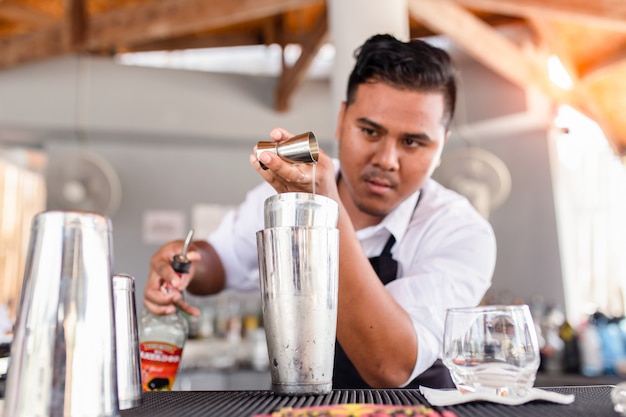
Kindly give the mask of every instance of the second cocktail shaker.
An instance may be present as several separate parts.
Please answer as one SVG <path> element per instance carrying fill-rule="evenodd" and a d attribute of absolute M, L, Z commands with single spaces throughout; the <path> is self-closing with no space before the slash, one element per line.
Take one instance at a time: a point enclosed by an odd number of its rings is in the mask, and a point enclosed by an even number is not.
<path fill-rule="evenodd" d="M 119 416 L 116 358 L 116 341 L 112 277 L 112 229 L 109 219 L 96 213 L 51 211 L 38 214 L 33 220 L 24 276 L 6 385 L 4 416 L 19 417 L 46 416 L 90 416 L 113 417 Z"/>
<path fill-rule="evenodd" d="M 135 278 L 126 274 L 116 274 L 113 279 L 116 333 L 116 345 L 117 373 L 119 408 L 123 410 L 136 407 L 142 404 L 142 388 L 138 328 L 138 324 L 135 300 Z"/>

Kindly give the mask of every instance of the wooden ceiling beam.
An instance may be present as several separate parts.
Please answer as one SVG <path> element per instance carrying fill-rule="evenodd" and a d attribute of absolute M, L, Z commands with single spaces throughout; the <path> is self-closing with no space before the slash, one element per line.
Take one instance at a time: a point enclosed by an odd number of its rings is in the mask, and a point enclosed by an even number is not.
<path fill-rule="evenodd" d="M 134 5 L 110 11 L 94 17 L 89 28 L 88 45 L 89 49 L 100 49 L 119 45 L 148 42 L 171 37 L 175 37 L 212 28 L 217 28 L 274 15 L 306 6 L 323 2 L 323 0 L 217 0 L 209 2 L 205 0 L 163 0 L 156 2 L 151 2 Z"/>
<path fill-rule="evenodd" d="M 12 1 L 0 1 L 0 18 L 10 21 L 16 21 L 21 22 L 33 27 L 47 27 L 59 21 L 51 16 L 29 7 Z"/>
<path fill-rule="evenodd" d="M 605 127 L 607 130 L 608 123 L 604 118 L 602 111 L 599 109 L 593 95 L 585 87 L 581 81 L 580 76 L 573 58 L 571 55 L 569 46 L 566 40 L 560 34 L 557 27 L 554 26 L 551 21 L 543 18 L 534 18 L 529 20 L 535 31 L 539 36 L 547 48 L 546 53 L 557 56 L 571 79 L 573 85 L 569 97 L 568 104 Z"/>
<path fill-rule="evenodd" d="M 535 70 L 518 46 L 466 10 L 450 1 L 432 0 L 409 0 L 408 4 L 410 15 L 435 32 L 447 36 L 472 57 L 514 83 L 523 87 L 540 84 L 535 75 Z"/>
<path fill-rule="evenodd" d="M 65 54 L 72 51 L 66 41 L 67 37 L 64 24 L 59 23 L 49 28 L 4 39 L 0 38 L 0 69 L 30 62 L 37 60 L 41 60 Z"/>
<path fill-rule="evenodd" d="M 574 74 L 574 88 L 570 90 L 564 90 L 551 83 L 547 73 L 547 65 L 543 65 L 542 61 L 535 59 L 542 56 L 538 52 L 536 57 L 526 52 L 511 41 L 478 19 L 470 12 L 451 1 L 431 0 L 409 0 L 409 9 L 412 16 L 417 19 L 421 19 L 423 23 L 452 40 L 469 55 L 498 74 L 523 88 L 535 87 L 556 103 L 568 104 L 600 122 L 601 118 L 592 98 L 585 89 L 583 84 L 578 82 Z M 568 57 L 564 57 L 567 64 Z"/>
<path fill-rule="evenodd" d="M 115 52 L 138 52 L 172 50 L 191 49 L 222 47 L 231 47 L 257 45 L 268 45 L 281 42 L 285 44 L 296 43 L 301 43 L 303 36 L 286 33 L 279 33 L 275 19 L 268 19 L 268 21 L 256 29 L 252 29 L 228 32 L 212 32 L 200 33 L 139 44 L 131 45 L 127 45 L 122 48 L 117 48 Z"/>
<path fill-rule="evenodd" d="M 547 75 L 529 55 L 525 55 L 519 47 L 482 22 L 471 13 L 454 3 L 487 3 L 482 0 L 409 0 L 409 7 L 411 15 L 436 31 L 447 36 L 477 60 L 501 75 L 524 88 L 536 86 L 555 102 L 569 104 L 597 122 L 602 128 L 616 154 L 622 156 L 626 155 L 626 144 L 619 133 L 623 130 L 618 124 L 610 120 L 606 111 L 598 101 L 597 95 L 589 90 L 589 73 L 583 82 L 574 75 L 574 88 L 569 91 L 562 90 L 551 83 Z M 555 34 L 550 34 L 544 30 L 541 34 L 551 47 L 561 52 L 566 65 L 572 66 L 566 47 Z M 612 65 L 618 66 L 621 61 L 621 55 L 617 54 L 611 57 Z M 516 0 L 514 5 L 536 3 L 530 0 Z M 545 0 L 546 4 L 554 5 L 555 1 Z M 501 0 L 497 3 L 508 4 L 508 0 Z M 537 28 L 537 18 L 534 22 Z M 609 68 L 607 62 L 604 68 Z"/>
<path fill-rule="evenodd" d="M 550 81 L 545 66 L 539 66 L 539 62 L 511 41 L 478 19 L 473 14 L 450 1 L 432 0 L 409 0 L 409 9 L 412 16 L 420 20 L 435 31 L 448 37 L 452 40 L 469 55 L 503 77 L 525 89 L 535 87 L 556 103 L 565 103 L 593 117 L 599 115 L 584 88 L 575 88 L 569 91 L 560 89 Z"/>
<path fill-rule="evenodd" d="M 98 52 L 117 49 L 126 45 L 143 44 L 190 34 L 195 31 L 207 30 L 270 16 L 309 5 L 323 3 L 324 0 L 217 0 L 209 2 L 202 0 L 162 0 L 154 2 L 140 3 L 98 14 L 85 22 L 86 32 L 81 48 Z M 40 31 L 0 39 L 0 69 L 37 60 L 49 58 L 71 52 L 78 52 L 76 43 L 70 47 L 67 43 L 67 26 L 60 22 L 51 25 Z M 75 0 L 69 3 L 75 7 L 81 0 Z M 80 24 L 76 21 L 72 24 Z"/>
<path fill-rule="evenodd" d="M 559 33 L 551 21 L 543 18 L 533 18 L 528 20 L 529 25 L 533 28 L 534 33 L 537 34 L 542 44 L 538 47 L 545 49 L 545 58 L 547 59 L 549 55 L 556 55 L 574 83 L 578 83 L 579 76 L 577 66 L 566 41 Z"/>
<path fill-rule="evenodd" d="M 301 54 L 292 67 L 284 66 L 275 91 L 275 109 L 280 112 L 288 111 L 290 107 L 290 101 L 293 94 L 302 83 L 306 77 L 307 72 L 320 49 L 328 39 L 328 22 L 326 13 L 323 13 L 318 19 L 311 33 L 301 45 Z"/>
<path fill-rule="evenodd" d="M 476 10 L 485 10 L 490 12 L 530 18 L 539 16 L 544 18 L 568 21 L 573 21 L 620 31 L 626 31 L 626 2 L 619 0 L 441 0 L 451 2 Z"/>
<path fill-rule="evenodd" d="M 83 48 L 86 40 L 87 22 L 87 17 L 85 7 L 85 0 L 65 0 L 65 17 L 68 47 L 72 50 L 79 51 Z"/>
<path fill-rule="evenodd" d="M 626 45 L 623 49 L 615 51 L 614 53 L 608 56 L 604 56 L 601 60 L 596 61 L 591 65 L 582 68 L 579 72 L 579 76 L 583 82 L 587 80 L 602 77 L 609 72 L 613 71 L 618 67 L 622 66 L 626 60 Z"/>
<path fill-rule="evenodd" d="M 277 15 L 257 20 L 252 23 L 245 22 L 241 25 L 237 25 L 224 29 L 209 29 L 181 36 L 131 45 L 126 45 L 122 48 L 117 48 L 115 52 L 129 52 L 173 50 L 206 48 L 221 47 L 231 47 L 255 45 L 268 45 L 278 42 L 279 23 L 280 15 Z M 288 43 L 294 43 L 290 38 Z"/>
<path fill-rule="evenodd" d="M 219 34 L 183 36 L 176 38 L 171 38 L 129 46 L 117 48 L 115 52 L 135 52 L 166 51 L 222 47 L 231 47 L 255 45 L 262 43 L 262 37 L 255 33 L 246 32 L 237 34 Z"/>

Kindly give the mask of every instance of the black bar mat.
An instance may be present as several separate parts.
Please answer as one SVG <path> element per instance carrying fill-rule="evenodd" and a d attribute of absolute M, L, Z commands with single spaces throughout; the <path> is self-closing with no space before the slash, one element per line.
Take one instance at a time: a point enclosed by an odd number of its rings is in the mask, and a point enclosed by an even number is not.
<path fill-rule="evenodd" d="M 394 390 L 336 390 L 326 395 L 296 396 L 277 395 L 269 391 L 190 391 L 150 392 L 144 393 L 143 405 L 121 412 L 122 417 L 188 417 L 205 416 L 228 417 L 251 417 L 257 414 L 269 414 L 284 407 L 305 407 L 337 404 L 358 403 L 397 405 L 429 405 L 419 391 L 411 389 L 398 389 Z M 437 410 L 450 410 L 460 417 L 579 417 L 595 417 L 620 416 L 614 411 L 610 398 L 611 386 L 573 386 L 569 387 L 552 387 L 546 389 L 577 396 L 572 405 L 561 405 L 544 402 L 533 402 L 518 406 L 509 406 L 480 402 L 469 403 L 451 407 L 431 407 Z"/>

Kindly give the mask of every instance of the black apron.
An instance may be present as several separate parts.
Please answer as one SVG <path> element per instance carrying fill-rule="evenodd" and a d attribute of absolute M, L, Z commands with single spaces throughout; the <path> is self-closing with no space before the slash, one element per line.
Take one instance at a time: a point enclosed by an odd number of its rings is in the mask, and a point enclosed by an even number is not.
<path fill-rule="evenodd" d="M 363 380 L 337 340 L 336 344 L 334 364 L 333 389 L 370 389 L 371 387 Z M 420 386 L 424 386 L 434 388 L 454 388 L 455 386 L 448 370 L 439 358 L 432 366 L 414 379 L 405 388 L 416 388 Z M 396 279 L 397 273 L 397 262 L 392 258 L 391 249 L 395 243 L 395 237 L 391 235 L 384 248 L 380 256 L 369 259 L 371 264 L 381 281 L 386 284 Z"/>

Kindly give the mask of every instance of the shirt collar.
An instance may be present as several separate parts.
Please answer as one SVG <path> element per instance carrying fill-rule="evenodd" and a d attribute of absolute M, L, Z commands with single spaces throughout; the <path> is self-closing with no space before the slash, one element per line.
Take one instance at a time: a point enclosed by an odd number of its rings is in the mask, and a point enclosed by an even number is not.
<path fill-rule="evenodd" d="M 419 197 L 420 191 L 418 191 L 407 198 L 394 209 L 379 223 L 378 227 L 383 227 L 386 229 L 395 237 L 396 241 L 401 241 L 403 238 L 408 228 L 409 223 L 415 210 L 416 205 Z"/>

